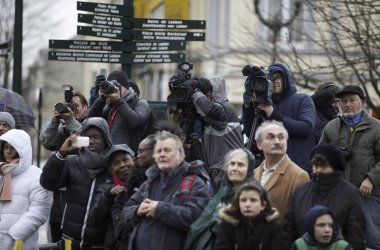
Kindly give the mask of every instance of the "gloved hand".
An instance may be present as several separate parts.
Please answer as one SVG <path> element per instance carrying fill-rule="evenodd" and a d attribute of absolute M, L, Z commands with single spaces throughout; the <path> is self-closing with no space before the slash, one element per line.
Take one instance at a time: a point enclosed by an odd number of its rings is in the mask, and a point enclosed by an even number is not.
<path fill-rule="evenodd" d="M 104 75 L 97 75 L 96 77 L 95 84 L 96 89 L 97 93 L 100 87 L 100 84 L 105 81 L 106 81 L 106 79 Z"/>
<path fill-rule="evenodd" d="M 196 78 L 192 78 L 188 80 L 187 79 L 187 84 L 192 87 L 193 91 L 196 91 L 197 90 L 199 86 L 198 83 L 198 79 Z"/>

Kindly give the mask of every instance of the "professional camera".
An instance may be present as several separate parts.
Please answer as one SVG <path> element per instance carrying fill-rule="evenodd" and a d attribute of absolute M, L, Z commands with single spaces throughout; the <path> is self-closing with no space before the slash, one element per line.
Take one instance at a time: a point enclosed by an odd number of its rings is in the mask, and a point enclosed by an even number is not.
<path fill-rule="evenodd" d="M 116 92 L 120 85 L 117 81 L 113 80 L 109 81 L 103 81 L 100 85 L 100 89 L 103 93 L 108 94 Z"/>
<path fill-rule="evenodd" d="M 55 106 L 55 110 L 59 113 L 63 113 L 68 112 L 68 108 L 69 108 L 74 112 L 76 108 L 76 105 L 72 102 L 73 96 L 73 87 L 70 85 L 62 85 L 62 91 L 64 91 L 64 97 L 65 103 L 57 103 Z"/>
<path fill-rule="evenodd" d="M 191 97 L 194 92 L 194 90 L 189 81 L 191 79 L 191 75 L 188 73 L 192 68 L 193 70 L 193 65 L 190 63 L 185 61 L 178 65 L 178 67 L 182 72 L 182 73 L 172 76 L 169 80 L 169 89 L 171 93 L 170 94 L 168 98 L 169 99 L 170 98 L 176 102 L 185 103 L 190 103 L 191 101 Z"/>
<path fill-rule="evenodd" d="M 260 67 L 247 65 L 242 69 L 242 74 L 247 77 L 245 81 L 245 89 L 247 93 L 252 94 L 252 99 L 255 103 L 260 104 L 272 104 L 272 99 L 273 83 L 270 79 L 269 81 L 267 76 L 269 75 L 265 72 L 263 68 L 258 68 Z"/>

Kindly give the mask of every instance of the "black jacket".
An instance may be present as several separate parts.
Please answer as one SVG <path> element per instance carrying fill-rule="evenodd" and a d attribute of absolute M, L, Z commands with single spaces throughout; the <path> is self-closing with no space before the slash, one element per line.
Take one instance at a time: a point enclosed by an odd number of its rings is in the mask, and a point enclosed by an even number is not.
<path fill-rule="evenodd" d="M 223 221 L 219 229 L 214 247 L 214 250 L 232 250 L 230 249 L 239 250 L 277 250 L 282 249 L 282 232 L 280 223 L 278 217 L 279 214 L 277 210 L 270 214 L 262 212 L 254 218 L 249 220 L 241 216 L 236 217 L 226 214 L 223 209 L 219 214 Z"/>
<path fill-rule="evenodd" d="M 40 179 L 41 186 L 48 190 L 55 191 L 66 186 L 66 191 L 64 211 L 62 225 L 62 232 L 63 238 L 73 239 L 73 248 L 78 248 L 79 244 L 83 248 L 96 244 L 103 244 L 106 225 L 95 225 L 88 220 L 88 214 L 90 209 L 94 203 L 94 194 L 100 184 L 104 183 L 110 176 L 108 165 L 108 150 L 112 145 L 111 139 L 106 121 L 102 118 L 90 118 L 84 124 L 81 136 L 86 132 L 89 127 L 95 127 L 101 130 L 106 139 L 107 149 L 103 152 L 97 155 L 95 160 L 91 161 L 91 157 L 84 160 L 87 150 L 86 148 L 82 148 L 77 155 L 70 155 L 63 159 L 54 154 L 49 158 L 44 167 Z M 99 167 L 96 172 L 96 177 L 89 167 L 89 165 Z"/>
<path fill-rule="evenodd" d="M 296 239 L 302 236 L 305 232 L 305 228 L 304 217 L 309 209 L 318 204 L 327 206 L 332 211 L 335 216 L 335 221 L 341 228 L 345 240 L 347 240 L 354 249 L 365 249 L 364 243 L 366 232 L 366 228 L 365 219 L 361 205 L 360 196 L 358 190 L 351 184 L 342 178 L 339 173 L 334 173 L 330 174 L 321 174 L 312 176 L 312 180 L 297 187 L 294 191 L 285 218 L 284 227 L 287 250 Z"/>

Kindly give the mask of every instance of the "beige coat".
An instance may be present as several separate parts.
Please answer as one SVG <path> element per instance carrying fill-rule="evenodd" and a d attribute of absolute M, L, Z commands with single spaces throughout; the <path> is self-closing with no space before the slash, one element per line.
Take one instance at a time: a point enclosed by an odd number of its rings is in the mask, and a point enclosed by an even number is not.
<path fill-rule="evenodd" d="M 286 154 L 285 158 L 269 178 L 264 186 L 268 190 L 273 207 L 277 208 L 280 214 L 280 219 L 282 223 L 293 191 L 299 184 L 309 181 L 309 177 L 308 173 L 299 167 L 293 162 L 289 158 Z M 260 182 L 261 177 L 264 170 L 265 159 L 254 171 L 254 176 L 256 180 Z"/>

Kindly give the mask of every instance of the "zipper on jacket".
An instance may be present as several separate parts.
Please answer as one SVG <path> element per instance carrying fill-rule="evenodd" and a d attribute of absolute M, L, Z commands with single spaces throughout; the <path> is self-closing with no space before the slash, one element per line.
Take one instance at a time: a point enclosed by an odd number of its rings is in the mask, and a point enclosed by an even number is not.
<path fill-rule="evenodd" d="M 81 236 L 80 247 L 82 247 L 84 243 L 84 237 L 87 221 L 91 203 L 93 194 L 94 192 L 96 180 L 96 177 L 92 182 L 92 183 L 89 196 L 87 205 L 86 210 L 84 221 L 84 223 L 82 229 Z"/>

